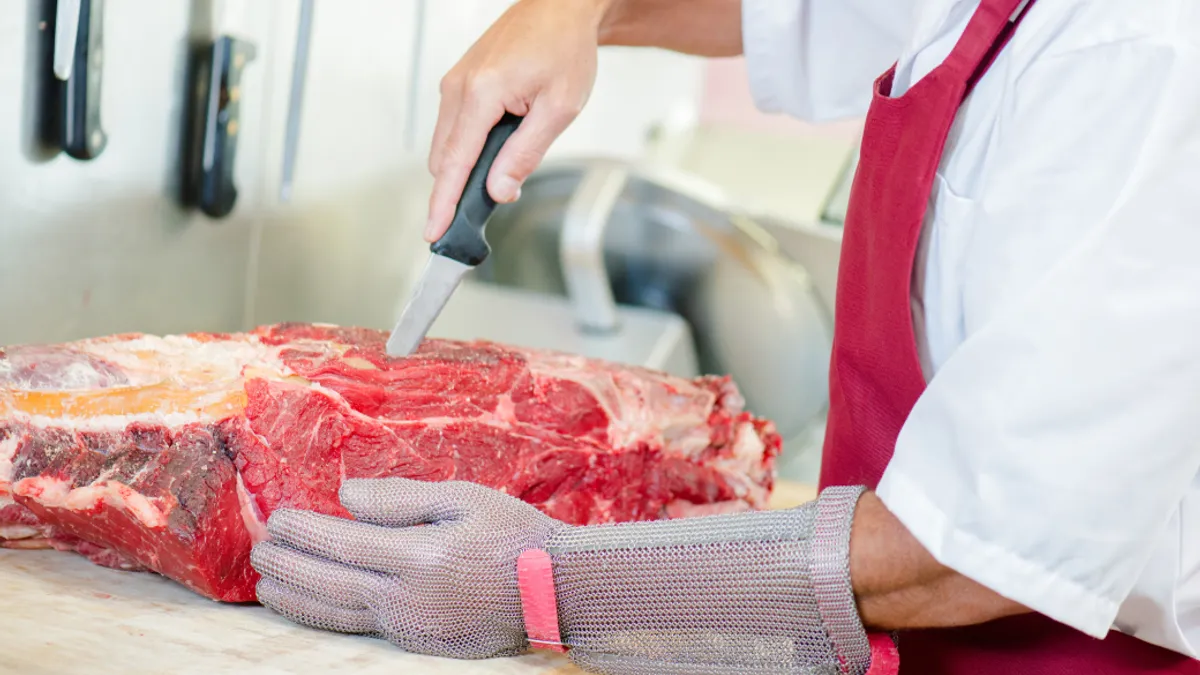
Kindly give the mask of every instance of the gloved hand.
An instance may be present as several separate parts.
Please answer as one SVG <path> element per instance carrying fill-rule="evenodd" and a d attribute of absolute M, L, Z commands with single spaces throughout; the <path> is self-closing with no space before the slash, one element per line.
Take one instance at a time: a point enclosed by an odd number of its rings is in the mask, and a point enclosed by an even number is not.
<path fill-rule="evenodd" d="M 278 509 L 268 520 L 269 540 L 252 549 L 251 564 L 262 576 L 256 591 L 261 603 L 298 623 L 322 629 L 381 637 L 410 652 L 454 658 L 482 658 L 516 655 L 528 648 L 515 562 L 522 551 L 542 546 L 550 535 L 567 527 L 519 500 L 477 484 L 459 481 L 435 483 L 405 479 L 345 480 L 338 496 L 357 521 L 308 512 Z"/>
<path fill-rule="evenodd" d="M 358 521 L 288 510 L 276 511 L 267 522 L 272 540 L 255 546 L 251 563 L 263 576 L 257 591 L 262 603 L 292 620 L 316 628 L 381 637 L 410 652 L 457 658 L 484 658 L 519 654 L 529 648 L 517 571 L 517 559 L 526 549 L 545 549 L 552 563 L 559 628 L 570 657 L 585 670 L 616 675 L 688 673 L 861 674 L 869 667 L 870 651 L 850 586 L 848 567 L 849 530 L 861 488 L 830 488 L 815 501 L 790 510 L 575 528 L 550 518 L 517 498 L 471 483 L 382 479 L 344 481 L 340 499 Z"/>

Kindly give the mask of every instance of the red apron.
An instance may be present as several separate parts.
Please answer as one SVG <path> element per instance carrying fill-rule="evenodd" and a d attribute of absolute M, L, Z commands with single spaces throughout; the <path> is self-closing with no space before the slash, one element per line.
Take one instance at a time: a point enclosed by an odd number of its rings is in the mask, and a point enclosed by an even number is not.
<path fill-rule="evenodd" d="M 820 485 L 876 485 L 890 460 L 899 431 L 925 386 L 914 337 L 910 293 L 915 253 L 933 183 L 948 133 L 962 103 L 1025 14 L 1011 21 L 1022 0 L 983 0 L 959 42 L 946 61 L 897 99 L 890 97 L 895 67 L 877 79 L 873 100 L 866 120 L 861 153 L 845 226 L 836 299 L 835 330 L 830 378 L 830 406 Z M 1200 662 L 1115 632 L 1102 642 L 1035 613 L 966 628 L 904 632 L 897 638 L 903 675 L 1128 675 L 1200 673 Z"/>

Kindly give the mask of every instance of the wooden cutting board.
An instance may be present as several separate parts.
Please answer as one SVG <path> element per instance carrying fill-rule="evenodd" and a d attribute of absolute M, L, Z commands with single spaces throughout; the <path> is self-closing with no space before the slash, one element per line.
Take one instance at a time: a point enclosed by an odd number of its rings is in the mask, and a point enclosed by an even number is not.
<path fill-rule="evenodd" d="M 0 672 L 27 675 L 128 675 L 256 673 L 275 675 L 394 675 L 399 672 L 444 675 L 583 675 L 565 657 L 549 654 L 533 654 L 516 658 L 479 661 L 446 660 L 403 653 L 384 641 L 306 629 L 287 621 L 260 606 L 235 606 L 209 601 L 158 575 L 121 572 L 95 566 L 79 556 L 52 551 L 0 551 Z M 789 508 L 814 498 L 815 492 L 811 487 L 783 482 L 777 486 L 771 508 Z"/>

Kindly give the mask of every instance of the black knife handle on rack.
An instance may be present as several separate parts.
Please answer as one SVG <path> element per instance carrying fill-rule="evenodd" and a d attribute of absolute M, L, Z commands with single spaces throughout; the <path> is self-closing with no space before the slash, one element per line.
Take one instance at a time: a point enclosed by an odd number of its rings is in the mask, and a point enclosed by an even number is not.
<path fill-rule="evenodd" d="M 242 74 L 245 68 L 256 56 L 256 48 L 252 43 L 229 36 L 222 36 L 215 41 L 206 55 L 201 70 L 205 76 L 203 98 L 196 102 L 196 113 L 200 128 L 194 153 L 190 160 L 186 192 L 189 201 L 210 217 L 223 218 L 233 211 L 238 195 L 234 173 L 240 129 L 240 112 L 243 93 Z"/>
<path fill-rule="evenodd" d="M 490 131 L 477 162 L 470 173 L 451 225 L 443 236 L 431 245 L 432 252 L 471 266 L 477 266 L 485 260 L 491 251 L 485 235 L 485 224 L 497 205 L 486 188 L 487 176 L 501 148 L 520 124 L 523 118 L 506 112 L 503 117 Z"/>
<path fill-rule="evenodd" d="M 70 77 L 62 83 L 58 101 L 60 126 L 59 135 L 62 149 L 70 156 L 79 160 L 91 160 L 97 158 L 104 150 L 107 144 L 107 134 L 101 125 L 101 86 L 104 55 L 103 32 L 103 10 L 104 0 L 80 0 L 80 15 L 72 68 Z"/>

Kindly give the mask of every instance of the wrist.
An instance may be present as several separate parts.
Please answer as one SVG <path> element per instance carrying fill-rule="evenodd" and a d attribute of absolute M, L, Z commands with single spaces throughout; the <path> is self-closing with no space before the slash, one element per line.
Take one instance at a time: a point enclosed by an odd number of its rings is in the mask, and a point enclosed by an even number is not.
<path fill-rule="evenodd" d="M 600 46 L 612 44 L 614 35 L 619 33 L 622 20 L 624 6 L 628 4 L 628 0 L 584 0 L 584 2 L 589 3 L 594 11 L 595 25 L 597 33 L 597 41 Z"/>

